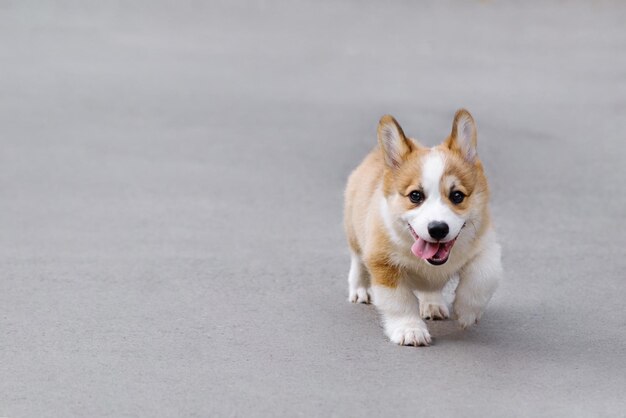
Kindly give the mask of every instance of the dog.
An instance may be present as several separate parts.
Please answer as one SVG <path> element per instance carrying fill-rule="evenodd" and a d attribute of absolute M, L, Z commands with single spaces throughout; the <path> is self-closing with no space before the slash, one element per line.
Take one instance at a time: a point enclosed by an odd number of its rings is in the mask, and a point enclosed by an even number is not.
<path fill-rule="evenodd" d="M 458 278 L 453 311 L 462 329 L 477 323 L 497 287 L 502 274 L 501 251 L 490 219 L 488 183 L 477 150 L 477 126 L 468 110 L 460 109 L 454 116 L 451 134 L 440 145 L 429 148 L 406 136 L 397 121 L 388 114 L 381 118 L 377 129 L 378 145 L 349 176 L 345 193 L 344 224 L 351 255 L 349 275 L 349 301 L 355 303 L 373 303 L 382 318 L 385 333 L 392 343 L 414 346 L 426 346 L 433 342 L 423 319 L 447 319 L 451 315 L 442 295 L 442 288 L 453 278 Z"/>

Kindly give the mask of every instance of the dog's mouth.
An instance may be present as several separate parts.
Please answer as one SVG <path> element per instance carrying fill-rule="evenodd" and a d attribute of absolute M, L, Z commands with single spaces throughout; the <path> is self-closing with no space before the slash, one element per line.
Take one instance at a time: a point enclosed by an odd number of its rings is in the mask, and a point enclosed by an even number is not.
<path fill-rule="evenodd" d="M 418 236 L 409 223 L 408 225 L 409 229 L 415 241 L 411 248 L 412 253 L 417 257 L 425 260 L 432 265 L 438 266 L 445 264 L 448 260 L 451 250 L 457 238 L 455 238 L 447 242 L 430 242 L 423 239 Z"/>

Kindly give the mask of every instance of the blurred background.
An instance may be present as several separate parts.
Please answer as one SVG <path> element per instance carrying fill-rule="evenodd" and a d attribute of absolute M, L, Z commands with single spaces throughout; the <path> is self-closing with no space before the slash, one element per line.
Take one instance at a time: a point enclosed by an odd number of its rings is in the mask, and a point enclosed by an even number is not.
<path fill-rule="evenodd" d="M 0 330 L 0 416 L 382 416 L 435 414 L 449 416 L 624 416 L 626 377 L 626 314 L 624 306 L 626 259 L 626 145 L 626 4 L 606 1 L 568 2 L 442 1 L 438 2 L 314 1 L 55 1 L 45 2 L 0 0 Z M 492 188 L 492 210 L 504 251 L 505 279 L 479 326 L 461 333 L 452 321 L 428 323 L 436 343 L 430 348 L 402 348 L 386 342 L 373 307 L 346 303 L 349 259 L 342 229 L 342 192 L 348 174 L 375 144 L 376 123 L 382 114 L 393 113 L 408 135 L 434 146 L 449 133 L 454 112 L 461 106 L 471 110 L 479 126 L 479 148 Z"/>

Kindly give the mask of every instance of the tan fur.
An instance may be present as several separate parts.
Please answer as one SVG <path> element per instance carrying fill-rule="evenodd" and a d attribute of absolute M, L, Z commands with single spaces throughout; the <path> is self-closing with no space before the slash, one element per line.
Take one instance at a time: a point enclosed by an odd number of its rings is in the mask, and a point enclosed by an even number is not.
<path fill-rule="evenodd" d="M 403 279 L 412 280 L 419 289 L 440 289 L 450 276 L 475 256 L 477 245 L 490 224 L 488 207 L 489 191 L 482 164 L 478 158 L 471 162 L 465 161 L 460 147 L 455 140 L 456 130 L 439 146 L 429 149 L 406 137 L 393 117 L 386 116 L 381 119 L 379 127 L 379 144 L 351 174 L 346 187 L 344 221 L 349 246 L 362 260 L 370 273 L 373 283 L 394 288 Z M 400 245 L 391 239 L 381 214 L 381 201 L 385 198 L 392 213 L 400 213 L 416 207 L 408 198 L 410 191 L 419 190 L 423 158 L 434 149 L 445 156 L 445 172 L 440 184 L 442 196 L 447 196 L 452 185 L 467 196 L 463 204 L 457 205 L 447 202 L 454 212 L 478 211 L 481 222 L 477 225 L 466 225 L 474 229 L 471 242 L 457 244 L 458 248 L 446 265 L 434 267 L 410 254 L 410 244 Z M 386 156 L 382 148 L 381 127 L 394 123 L 407 143 L 402 145 L 398 156 Z M 464 114 L 460 110 L 455 117 L 455 122 Z"/>

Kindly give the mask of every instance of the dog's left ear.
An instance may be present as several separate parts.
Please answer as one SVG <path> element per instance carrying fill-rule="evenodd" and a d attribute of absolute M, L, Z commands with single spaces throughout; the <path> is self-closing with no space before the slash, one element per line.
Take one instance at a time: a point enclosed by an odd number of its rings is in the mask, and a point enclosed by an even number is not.
<path fill-rule="evenodd" d="M 477 129 L 474 119 L 468 111 L 464 109 L 461 109 L 456 112 L 453 123 L 452 130 L 450 137 L 446 140 L 445 145 L 450 149 L 458 153 L 467 161 L 471 163 L 475 162 L 477 158 Z"/>

